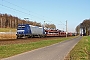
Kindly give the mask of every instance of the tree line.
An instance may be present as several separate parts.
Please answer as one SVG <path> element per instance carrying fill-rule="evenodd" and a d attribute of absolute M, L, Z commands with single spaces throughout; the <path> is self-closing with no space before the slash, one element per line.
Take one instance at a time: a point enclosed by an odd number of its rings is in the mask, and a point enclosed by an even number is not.
<path fill-rule="evenodd" d="M 21 19 L 17 17 L 7 14 L 0 14 L 0 28 L 17 28 L 18 24 L 28 24 L 36 26 L 39 26 L 40 27 L 45 25 L 46 28 L 49 28 L 56 29 L 56 26 L 53 24 L 46 24 L 48 23 L 44 24 L 44 25 L 35 21 L 34 22 L 32 21 L 27 20 L 23 19 Z"/>
<path fill-rule="evenodd" d="M 80 34 L 80 32 L 84 34 L 82 35 L 87 35 L 85 36 L 90 35 L 90 19 L 86 19 L 76 27 L 76 30 L 77 34 Z"/>

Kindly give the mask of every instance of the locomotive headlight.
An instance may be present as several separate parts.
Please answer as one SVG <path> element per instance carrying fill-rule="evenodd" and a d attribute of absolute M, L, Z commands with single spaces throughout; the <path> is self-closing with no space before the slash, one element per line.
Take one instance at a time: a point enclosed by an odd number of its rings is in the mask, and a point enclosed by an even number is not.
<path fill-rule="evenodd" d="M 24 32 L 24 30 L 17 30 L 17 32 Z"/>
<path fill-rule="evenodd" d="M 22 33 L 23 35 L 24 31 L 25 30 L 17 30 L 17 34 Z"/>

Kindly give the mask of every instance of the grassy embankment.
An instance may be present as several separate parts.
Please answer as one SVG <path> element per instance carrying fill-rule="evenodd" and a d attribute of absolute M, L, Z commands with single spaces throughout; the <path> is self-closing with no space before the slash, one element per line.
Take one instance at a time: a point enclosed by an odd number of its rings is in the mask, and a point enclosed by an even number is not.
<path fill-rule="evenodd" d="M 53 44 L 66 40 L 68 40 L 76 37 L 68 37 L 66 38 L 60 38 L 49 40 L 42 40 L 37 42 L 33 42 L 29 43 L 31 42 L 26 43 L 18 44 L 4 45 L 1 45 L 0 48 L 0 59 L 3 58 L 9 57 L 14 55 L 22 53 L 28 51 L 32 50 L 43 47 L 48 46 L 52 44 Z"/>
<path fill-rule="evenodd" d="M 90 36 L 87 36 L 83 37 L 81 41 L 74 47 L 70 53 L 69 52 L 68 59 L 66 60 L 90 60 Z"/>
<path fill-rule="evenodd" d="M 16 29 L 6 28 L 0 28 L 0 32 L 7 32 L 5 33 L 0 33 L 0 39 L 16 39 L 16 34 L 12 32 L 16 32 Z M 6 33 L 9 32 L 11 33 Z"/>

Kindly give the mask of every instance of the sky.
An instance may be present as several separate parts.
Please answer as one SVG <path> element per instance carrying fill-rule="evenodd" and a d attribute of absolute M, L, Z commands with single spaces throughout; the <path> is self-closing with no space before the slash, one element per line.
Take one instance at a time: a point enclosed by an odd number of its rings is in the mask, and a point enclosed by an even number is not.
<path fill-rule="evenodd" d="M 90 0 L 0 0 L 0 13 L 4 14 L 5 13 L 18 17 L 22 19 L 26 18 L 30 18 L 27 20 L 33 21 L 40 22 L 38 23 L 44 24 L 44 22 L 45 20 L 45 23 L 54 24 L 55 24 L 57 29 L 64 30 L 65 32 L 66 28 L 66 19 L 67 21 L 68 32 L 75 32 L 75 30 L 76 26 L 80 24 L 82 22 L 84 21 L 82 20 L 89 19 L 90 17 Z"/>

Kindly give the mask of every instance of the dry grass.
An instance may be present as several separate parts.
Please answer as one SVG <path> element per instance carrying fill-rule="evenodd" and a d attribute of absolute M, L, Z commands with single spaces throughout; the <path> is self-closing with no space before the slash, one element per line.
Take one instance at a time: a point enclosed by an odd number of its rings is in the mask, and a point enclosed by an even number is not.
<path fill-rule="evenodd" d="M 16 34 L 10 33 L 12 34 L 0 34 L 0 39 L 16 39 Z"/>
<path fill-rule="evenodd" d="M 16 29 L 8 28 L 0 28 L 0 40 L 5 39 L 16 39 L 16 33 L 15 35 Z"/>
<path fill-rule="evenodd" d="M 0 32 L 16 32 L 16 29 L 12 28 L 0 28 Z"/>

